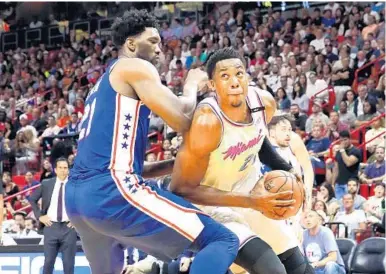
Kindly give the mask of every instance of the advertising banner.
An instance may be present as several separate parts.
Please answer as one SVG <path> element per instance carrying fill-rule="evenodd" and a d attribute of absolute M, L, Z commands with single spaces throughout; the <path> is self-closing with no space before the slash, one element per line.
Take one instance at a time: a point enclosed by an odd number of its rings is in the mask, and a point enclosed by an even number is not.
<path fill-rule="evenodd" d="M 41 253 L 0 253 L 0 274 L 43 274 L 44 255 L 41 251 Z M 92 274 L 87 260 L 83 252 L 77 252 L 75 259 L 75 267 L 74 274 Z M 61 254 L 59 254 L 56 260 L 54 269 L 53 274 L 63 274 L 63 266 L 61 256 Z"/>

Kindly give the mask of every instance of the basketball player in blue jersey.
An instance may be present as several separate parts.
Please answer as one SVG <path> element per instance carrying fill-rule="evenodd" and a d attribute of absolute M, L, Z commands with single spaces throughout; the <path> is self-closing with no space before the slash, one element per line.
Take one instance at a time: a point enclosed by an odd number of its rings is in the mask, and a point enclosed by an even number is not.
<path fill-rule="evenodd" d="M 93 274 L 113 274 L 122 272 L 125 246 L 135 247 L 159 259 L 169 261 L 187 249 L 199 251 L 192 266 L 191 274 L 224 274 L 235 259 L 239 243 L 236 235 L 181 198 L 144 181 L 143 177 L 152 176 L 159 176 L 170 172 L 170 164 L 162 162 L 152 166 L 143 167 L 147 140 L 150 112 L 154 112 L 176 131 L 183 132 L 190 127 L 192 113 L 196 105 L 196 95 L 199 83 L 207 78 L 206 74 L 198 69 L 189 72 L 182 97 L 178 97 L 162 84 L 154 64 L 159 60 L 161 38 L 156 28 L 157 24 L 155 17 L 144 10 L 132 10 L 124 13 L 123 17 L 117 18 L 112 27 L 114 44 L 120 45 L 119 58 L 109 66 L 104 74 L 89 93 L 87 99 L 79 136 L 78 151 L 65 191 L 65 204 L 69 218 L 81 237 L 83 247 Z"/>
<path fill-rule="evenodd" d="M 290 198 L 292 192 L 272 194 L 266 192 L 255 195 L 250 194 L 259 178 L 256 167 L 256 163 L 261 161 L 276 170 L 284 170 L 293 172 L 292 166 L 282 159 L 272 147 L 267 137 L 267 124 L 271 119 L 276 110 L 276 104 L 274 99 L 268 92 L 252 87 L 248 87 L 248 78 L 243 59 L 234 49 L 226 48 L 217 51 L 210 57 L 207 63 L 207 71 L 210 79 L 211 87 L 216 91 L 216 96 L 206 98 L 200 102 L 195 112 L 191 128 L 184 136 L 184 142 L 177 155 L 173 171 L 170 189 L 196 204 L 202 205 L 203 210 L 225 225 L 238 235 L 240 243 L 240 249 L 235 263 L 242 267 L 251 274 L 289 273 L 296 274 L 313 273 L 313 269 L 307 264 L 301 253 L 294 250 L 286 253 L 280 259 L 266 242 L 257 236 L 251 225 L 254 224 L 258 227 L 266 227 L 266 223 L 259 221 L 260 212 L 266 212 L 279 207 L 290 206 L 294 203 Z M 277 237 L 277 241 L 281 240 L 280 236 L 273 233 L 272 237 Z M 274 233 L 277 228 L 269 227 Z"/>

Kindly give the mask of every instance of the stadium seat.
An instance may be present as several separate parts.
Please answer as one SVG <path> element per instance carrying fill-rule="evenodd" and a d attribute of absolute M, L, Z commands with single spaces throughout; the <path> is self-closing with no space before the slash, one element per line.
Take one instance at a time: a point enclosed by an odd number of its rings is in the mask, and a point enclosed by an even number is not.
<path fill-rule="evenodd" d="M 385 274 L 385 251 L 386 239 L 379 237 L 374 237 L 365 240 L 358 245 L 355 249 L 351 260 L 350 271 L 351 274 Z"/>
<path fill-rule="evenodd" d="M 18 176 L 13 176 L 12 179 L 13 182 L 18 185 L 19 189 L 23 188 L 26 184 L 25 176 L 23 175 L 16 175 Z"/>
<path fill-rule="evenodd" d="M 338 247 L 340 253 L 344 262 L 346 271 L 348 272 L 350 268 L 350 261 L 356 245 L 355 241 L 351 239 L 339 238 L 341 239 L 336 239 L 336 240 Z"/>
<path fill-rule="evenodd" d="M 360 190 L 359 191 L 360 195 L 367 199 L 369 198 L 369 197 L 374 195 L 374 192 L 375 184 L 369 185 L 365 184 L 361 184 L 360 186 Z"/>

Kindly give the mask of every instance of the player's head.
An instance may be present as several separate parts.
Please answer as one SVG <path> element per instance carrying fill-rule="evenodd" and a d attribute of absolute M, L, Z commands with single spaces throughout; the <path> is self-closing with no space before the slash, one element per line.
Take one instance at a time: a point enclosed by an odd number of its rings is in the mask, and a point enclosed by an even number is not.
<path fill-rule="evenodd" d="M 215 90 L 219 100 L 220 105 L 227 105 L 233 107 L 241 107 L 246 101 L 246 97 L 248 90 L 248 76 L 246 72 L 244 61 L 243 57 L 238 52 L 231 48 L 225 48 L 218 50 L 210 56 L 206 66 L 208 75 L 210 80 L 210 84 Z"/>
<path fill-rule="evenodd" d="M 281 115 L 277 116 L 274 116 L 268 126 L 269 131 L 269 135 L 274 141 L 275 139 L 276 144 L 281 147 L 288 147 L 290 143 L 291 139 L 292 125 L 291 123 L 292 121 L 289 115 Z"/>
<path fill-rule="evenodd" d="M 112 34 L 114 45 L 121 47 L 121 50 L 135 57 L 146 60 L 154 64 L 158 62 L 160 53 L 161 51 L 159 46 L 161 39 L 158 30 L 157 31 L 158 23 L 156 17 L 145 10 L 139 10 L 134 9 L 125 12 L 122 17 L 116 18 L 112 26 Z"/>

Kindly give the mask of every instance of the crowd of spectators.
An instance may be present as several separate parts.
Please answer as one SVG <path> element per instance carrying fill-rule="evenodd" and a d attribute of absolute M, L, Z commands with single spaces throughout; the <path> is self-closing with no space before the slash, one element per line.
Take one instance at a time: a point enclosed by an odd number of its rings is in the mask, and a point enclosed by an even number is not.
<path fill-rule="evenodd" d="M 290 113 L 294 120 L 294 129 L 304 140 L 316 173 L 314 209 L 325 213 L 324 222 L 341 222 L 346 225 L 350 238 L 357 229 L 365 230 L 369 225 L 381 223 L 385 213 L 385 135 L 384 118 L 369 125 L 365 124 L 384 113 L 385 89 L 386 82 L 384 71 L 385 38 L 385 3 L 372 4 L 340 3 L 332 2 L 312 9 L 296 9 L 284 12 L 269 8 L 263 14 L 258 7 L 252 10 L 236 9 L 232 3 L 215 3 L 209 13 L 199 20 L 192 18 L 172 18 L 171 22 L 163 22 L 160 31 L 162 39 L 160 64 L 158 68 L 162 80 L 177 96 L 181 93 L 187 71 L 191 68 L 202 66 L 212 52 L 219 48 L 234 47 L 245 57 L 251 83 L 269 91 L 276 99 L 279 113 Z M 61 156 L 68 157 L 71 164 L 76 153 L 76 136 L 84 109 L 84 102 L 88 92 L 103 73 L 106 66 L 118 56 L 118 50 L 109 38 L 105 39 L 94 33 L 79 35 L 72 30 L 60 48 L 48 49 L 45 44 L 37 43 L 26 49 L 19 48 L 0 53 L 0 147 L 2 178 L 6 197 L 35 186 L 41 181 L 54 175 L 52 163 Z M 165 124 L 160 117 L 152 113 L 150 124 L 149 149 L 145 159 L 149 162 L 175 158 L 183 137 Z M 28 207 L 28 191 L 7 201 L 4 211 L 6 221 L 2 231 L 18 237 L 35 236 L 36 224 L 33 214 Z M 364 184 L 374 192 L 373 197 L 361 197 L 358 192 Z M 25 177 L 22 189 L 13 181 L 15 177 Z M 355 135 L 349 131 L 364 127 L 366 131 Z M 366 140 L 372 140 L 364 147 L 356 148 Z M 37 27 L 38 20 L 30 23 Z"/>

